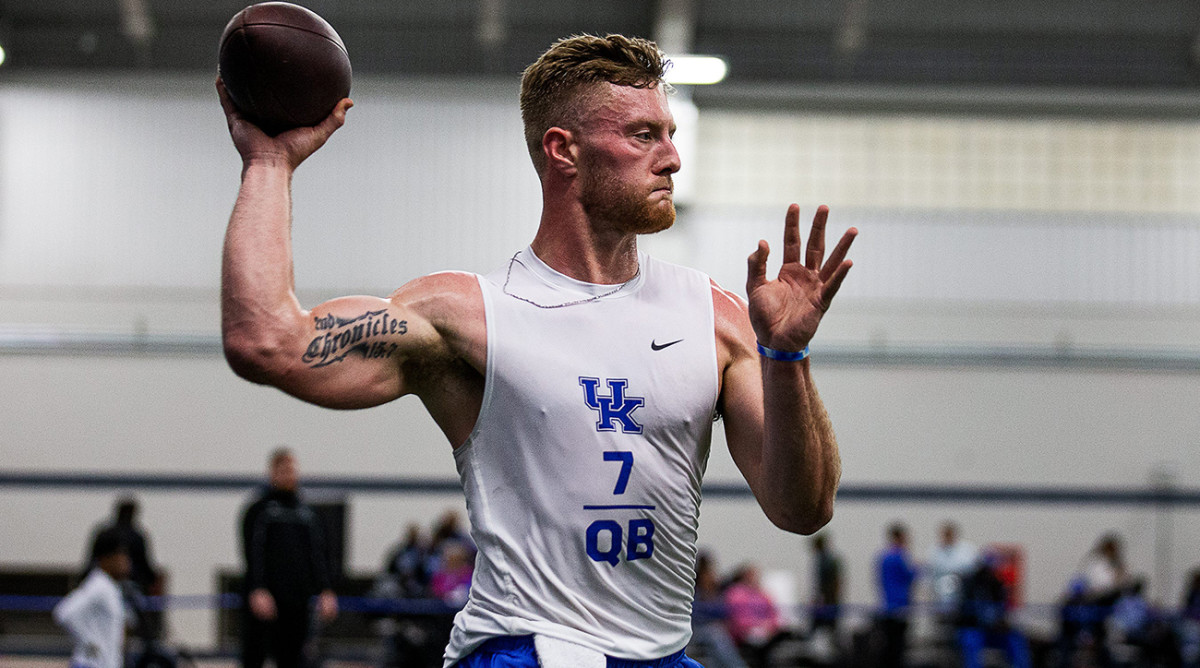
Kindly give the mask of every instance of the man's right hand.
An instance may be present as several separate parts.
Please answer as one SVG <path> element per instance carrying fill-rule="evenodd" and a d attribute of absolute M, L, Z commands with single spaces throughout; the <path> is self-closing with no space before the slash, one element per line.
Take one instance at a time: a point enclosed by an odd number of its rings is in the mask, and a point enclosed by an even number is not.
<path fill-rule="evenodd" d="M 245 165 L 256 160 L 279 161 L 292 170 L 323 145 L 333 133 L 344 124 L 347 110 L 354 105 L 349 98 L 343 98 L 320 124 L 309 127 L 300 127 L 285 131 L 274 137 L 268 135 L 242 115 L 235 107 L 222 80 L 219 76 L 216 80 L 216 86 L 232 139 Z"/>
<path fill-rule="evenodd" d="M 262 621 L 271 621 L 275 619 L 277 615 L 275 602 L 269 591 L 263 588 L 259 588 L 250 592 L 249 597 L 249 603 L 252 614 L 258 619 Z"/>

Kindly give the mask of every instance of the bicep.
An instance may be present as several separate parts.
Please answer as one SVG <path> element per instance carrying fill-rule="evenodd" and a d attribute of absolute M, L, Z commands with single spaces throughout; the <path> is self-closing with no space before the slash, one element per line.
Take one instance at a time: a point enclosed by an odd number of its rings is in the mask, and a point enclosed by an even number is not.
<path fill-rule="evenodd" d="M 332 408 L 361 408 L 377 405 L 419 390 L 428 377 L 464 361 L 478 370 L 484 367 L 486 351 L 483 306 L 476 276 L 459 272 L 445 272 L 419 278 L 405 285 L 387 299 L 372 297 L 346 297 L 332 300 L 293 319 L 281 363 L 267 382 L 306 401 Z"/>
<path fill-rule="evenodd" d="M 435 344 L 437 337 L 431 325 L 411 308 L 393 300 L 374 297 L 356 296 L 334 299 L 300 315 L 282 334 L 269 354 L 261 357 L 271 360 L 261 366 L 261 378 L 251 378 L 274 386 L 305 401 L 332 408 L 363 408 L 387 402 L 407 393 L 401 366 L 406 358 L 418 355 Z"/>
<path fill-rule="evenodd" d="M 346 297 L 324 303 L 310 313 L 303 333 L 294 351 L 293 377 L 280 388 L 319 404 L 336 408 L 354 408 L 375 405 L 397 398 L 406 392 L 402 370 L 403 360 L 423 353 L 437 338 L 430 324 L 404 304 L 374 297 Z"/>
<path fill-rule="evenodd" d="M 757 490 L 762 453 L 764 412 L 761 365 L 753 349 L 754 336 L 744 301 L 714 285 L 713 289 L 715 332 L 718 350 L 718 363 L 720 371 L 720 407 L 727 444 L 734 462 L 753 489 Z"/>
<path fill-rule="evenodd" d="M 725 369 L 722 379 L 721 410 L 726 440 L 732 458 L 747 482 L 756 490 L 761 466 L 764 429 L 761 377 L 755 360 L 735 362 Z"/>

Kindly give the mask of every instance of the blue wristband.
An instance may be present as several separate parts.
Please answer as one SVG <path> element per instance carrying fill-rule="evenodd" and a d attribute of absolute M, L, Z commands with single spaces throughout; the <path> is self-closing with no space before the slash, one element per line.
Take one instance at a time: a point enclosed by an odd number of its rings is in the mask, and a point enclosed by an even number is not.
<path fill-rule="evenodd" d="M 797 352 L 793 352 L 774 350 L 756 342 L 758 353 L 769 359 L 780 361 L 800 361 L 806 359 L 810 353 L 808 345 L 801 351 Z"/>

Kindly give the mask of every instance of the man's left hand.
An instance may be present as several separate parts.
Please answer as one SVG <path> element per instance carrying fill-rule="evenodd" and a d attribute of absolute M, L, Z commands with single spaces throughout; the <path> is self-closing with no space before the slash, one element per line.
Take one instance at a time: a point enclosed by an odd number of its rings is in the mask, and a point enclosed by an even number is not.
<path fill-rule="evenodd" d="M 801 236 L 799 230 L 800 209 L 796 203 L 788 207 L 785 221 L 783 262 L 776 280 L 767 280 L 766 269 L 769 247 L 766 241 L 760 241 L 757 250 L 748 257 L 747 291 L 751 323 L 760 344 L 776 350 L 798 352 L 804 349 L 815 334 L 820 321 L 852 265 L 846 255 L 857 234 L 856 228 L 848 228 L 826 261 L 824 257 L 825 224 L 828 216 L 828 206 L 818 207 L 803 258 L 801 254 Z"/>

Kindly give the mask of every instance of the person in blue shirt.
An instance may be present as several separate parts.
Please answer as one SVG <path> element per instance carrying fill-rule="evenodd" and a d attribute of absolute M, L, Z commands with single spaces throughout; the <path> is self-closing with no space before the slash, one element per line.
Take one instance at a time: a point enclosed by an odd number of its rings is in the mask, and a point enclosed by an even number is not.
<path fill-rule="evenodd" d="M 908 530 L 902 523 L 893 523 L 887 530 L 889 543 L 878 559 L 878 583 L 882 600 L 882 608 L 879 620 L 879 625 L 883 640 L 881 666 L 896 667 L 904 666 L 909 609 L 913 584 L 917 576 L 916 568 L 912 565 L 908 552 Z"/>

